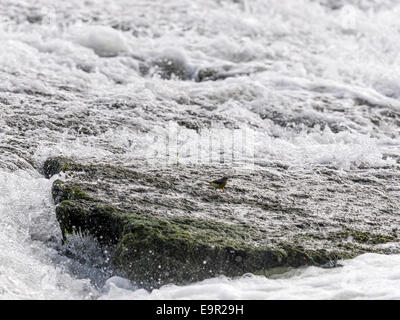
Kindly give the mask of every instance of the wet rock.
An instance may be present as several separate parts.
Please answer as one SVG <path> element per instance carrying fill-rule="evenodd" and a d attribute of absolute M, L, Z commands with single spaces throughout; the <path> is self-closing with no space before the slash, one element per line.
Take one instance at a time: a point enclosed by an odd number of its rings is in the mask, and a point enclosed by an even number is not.
<path fill-rule="evenodd" d="M 260 67 L 254 68 L 248 68 L 248 70 L 236 69 L 229 65 L 214 67 L 202 67 L 189 63 L 188 59 L 180 52 L 176 50 L 166 50 L 159 54 L 154 58 L 147 61 L 142 61 L 138 64 L 140 73 L 144 76 L 150 75 L 151 76 L 158 76 L 162 79 L 168 80 L 173 79 L 186 80 L 198 82 L 223 80 L 228 78 L 248 75 L 259 72 L 265 71 L 265 69 Z"/>
<path fill-rule="evenodd" d="M 41 23 L 43 19 L 43 17 L 38 15 L 34 15 L 30 16 L 27 16 L 27 20 L 28 22 L 33 24 L 37 23 Z"/>
<path fill-rule="evenodd" d="M 47 178 L 62 171 L 69 175 L 67 180 L 56 179 L 51 190 L 56 205 L 56 216 L 63 234 L 63 241 L 68 241 L 68 233 L 91 234 L 100 244 L 113 246 L 112 262 L 117 272 L 147 288 L 156 287 L 168 283 L 182 284 L 223 274 L 227 276 L 238 276 L 247 273 L 268 274 L 271 269 L 306 265 L 335 266 L 338 259 L 353 257 L 364 252 L 386 252 L 379 244 L 398 241 L 398 236 L 392 227 L 393 223 L 398 223 L 399 217 L 387 208 L 397 206 L 395 201 L 378 192 L 374 193 L 379 199 L 369 199 L 373 191 L 366 192 L 366 188 L 379 188 L 381 184 L 365 185 L 343 177 L 332 182 L 332 176 L 339 174 L 332 169 L 329 174 L 314 172 L 300 177 L 274 166 L 274 172 L 244 172 L 235 176 L 223 192 L 217 192 L 204 182 L 204 177 L 217 175 L 215 167 L 183 167 L 158 169 L 138 164 L 134 169 L 108 165 L 81 164 L 62 157 L 47 159 L 42 170 Z M 311 191 L 306 198 L 296 196 L 305 188 Z M 381 173 L 373 180 L 386 179 L 385 175 Z M 327 185 L 335 185 L 328 193 Z M 275 181 L 276 189 L 270 182 Z M 279 176 L 275 170 L 280 170 Z"/>
<path fill-rule="evenodd" d="M 188 80 L 192 78 L 193 72 L 192 67 L 189 63 L 184 55 L 180 52 L 176 50 L 166 50 L 155 58 L 149 61 L 148 66 L 144 64 L 140 65 L 140 69 L 143 75 L 149 73 L 151 76 L 158 75 L 160 78 L 169 80 L 175 78 L 182 80 Z"/>
<path fill-rule="evenodd" d="M 68 159 L 63 157 L 58 157 L 54 158 L 51 158 L 45 161 L 44 165 L 43 166 L 43 172 L 46 178 L 49 178 L 55 174 L 60 173 L 58 172 L 64 171 L 70 166 L 72 162 Z"/>
<path fill-rule="evenodd" d="M 200 69 L 197 73 L 196 77 L 196 81 L 200 82 L 210 80 L 217 80 L 219 77 L 219 73 L 217 70 L 210 68 L 203 68 L 205 69 Z"/>

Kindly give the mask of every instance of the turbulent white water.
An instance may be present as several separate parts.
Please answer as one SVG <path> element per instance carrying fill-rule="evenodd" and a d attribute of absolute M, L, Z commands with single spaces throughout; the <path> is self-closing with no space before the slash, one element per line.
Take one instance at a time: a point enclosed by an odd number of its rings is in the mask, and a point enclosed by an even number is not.
<path fill-rule="evenodd" d="M 155 162 L 164 160 L 164 139 L 153 140 L 179 131 L 179 161 L 206 161 L 210 156 L 208 149 L 193 149 L 193 141 L 209 141 L 215 138 L 212 130 L 219 130 L 218 142 L 231 139 L 232 129 L 247 135 L 244 155 L 250 155 L 255 166 L 278 160 L 295 171 L 315 165 L 326 165 L 344 169 L 357 167 L 378 168 L 395 164 L 400 157 L 399 113 L 400 109 L 400 4 L 394 0 L 311 1 L 270 0 L 146 1 L 59 1 L 41 0 L 36 2 L 3 0 L 0 5 L 0 109 L 0 196 L 0 299 L 352 299 L 400 299 L 399 255 L 366 254 L 343 263 L 343 267 L 329 270 L 313 267 L 293 271 L 271 278 L 247 275 L 237 279 L 216 278 L 185 286 L 167 286 L 149 292 L 111 274 L 107 266 L 107 255 L 91 241 L 77 239 L 68 252 L 59 245 L 60 236 L 50 192 L 52 180 L 45 179 L 35 170 L 48 156 L 60 154 L 104 162 L 134 163 L 135 158 L 151 157 Z M 153 68 L 143 76 L 140 65 L 166 56 L 182 65 L 187 79 L 161 79 Z M 203 67 L 238 75 L 219 81 L 192 82 Z M 205 129 L 201 132 L 176 124 L 184 120 Z M 59 119 L 70 119 L 67 127 L 59 127 Z"/>

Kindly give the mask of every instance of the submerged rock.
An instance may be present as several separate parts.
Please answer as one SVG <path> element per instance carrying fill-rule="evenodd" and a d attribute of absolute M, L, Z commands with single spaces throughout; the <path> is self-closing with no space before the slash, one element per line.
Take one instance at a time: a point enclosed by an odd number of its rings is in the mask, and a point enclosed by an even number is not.
<path fill-rule="evenodd" d="M 197 82 L 212 81 L 223 80 L 229 78 L 243 76 L 265 71 L 265 68 L 257 66 L 258 67 L 243 67 L 235 68 L 231 65 L 227 65 L 210 67 L 199 66 L 189 62 L 188 58 L 180 51 L 172 49 L 169 49 L 155 55 L 155 57 L 146 61 L 142 61 L 138 64 L 140 73 L 144 76 L 157 76 L 162 79 L 169 80 L 173 79 L 194 81 Z"/>
<path fill-rule="evenodd" d="M 148 73 L 152 76 L 157 75 L 162 79 L 168 79 L 176 78 L 182 80 L 187 80 L 192 78 L 193 72 L 193 67 L 189 63 L 186 57 L 182 53 L 177 50 L 169 49 L 170 50 L 165 50 L 154 58 L 148 61 L 148 65 L 142 64 L 140 69 L 143 75 Z"/>
<path fill-rule="evenodd" d="M 201 177 L 216 175 L 216 168 L 202 166 L 201 171 L 189 167 L 160 169 L 141 166 L 133 169 L 107 165 L 87 165 L 77 163 L 62 157 L 48 159 L 42 168 L 47 178 L 63 170 L 69 178 L 64 181 L 58 179 L 53 182 L 52 193 L 56 205 L 56 214 L 65 242 L 69 233 L 91 234 L 100 244 L 113 245 L 112 262 L 120 274 L 147 287 L 156 287 L 170 282 L 182 284 L 223 274 L 227 276 L 239 276 L 247 273 L 268 274 L 268 270 L 281 267 L 296 267 L 304 265 L 335 266 L 338 259 L 353 257 L 364 252 L 386 252 L 383 243 L 399 241 L 397 231 L 392 228 L 394 222 L 400 220 L 393 210 L 397 204 L 384 194 L 375 191 L 378 201 L 367 208 L 365 201 L 371 200 L 367 188 L 378 190 L 381 186 L 382 173 L 368 180 L 339 177 L 334 170 L 327 170 L 316 173 L 312 176 L 295 177 L 288 174 L 281 167 L 279 174 L 267 170 L 263 172 L 248 172 L 235 176 L 225 192 L 215 192 Z M 318 185 L 311 184 L 316 179 L 320 180 Z"/>

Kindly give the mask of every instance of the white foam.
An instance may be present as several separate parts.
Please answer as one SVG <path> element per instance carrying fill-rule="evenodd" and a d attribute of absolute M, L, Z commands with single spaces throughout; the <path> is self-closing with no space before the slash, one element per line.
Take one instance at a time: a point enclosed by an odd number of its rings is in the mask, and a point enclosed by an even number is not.
<path fill-rule="evenodd" d="M 49 192 L 51 184 L 50 180 L 45 179 L 37 174 L 23 171 L 17 171 L 12 173 L 1 171 L 0 178 L 0 299 L 83 299 L 92 297 L 95 292 L 87 279 L 75 280 L 59 266 L 53 265 L 49 257 L 57 255 L 41 241 L 35 241 L 31 238 L 49 237 L 53 233 L 58 235 L 59 229 L 54 214 L 54 209 Z"/>
<path fill-rule="evenodd" d="M 124 37 L 122 33 L 107 26 L 93 25 L 88 26 L 86 25 L 82 25 L 71 29 L 72 38 L 78 43 L 83 46 L 93 49 L 95 53 L 102 57 L 107 57 L 116 56 L 119 54 L 128 50 L 128 46 Z"/>

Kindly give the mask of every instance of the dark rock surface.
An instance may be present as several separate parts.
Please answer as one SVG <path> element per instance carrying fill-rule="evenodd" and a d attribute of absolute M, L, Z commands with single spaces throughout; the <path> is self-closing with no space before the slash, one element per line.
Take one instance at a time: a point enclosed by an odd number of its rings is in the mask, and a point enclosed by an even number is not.
<path fill-rule="evenodd" d="M 184 166 L 159 168 L 147 167 L 145 163 L 139 163 L 133 168 L 105 165 L 81 164 L 65 158 L 50 158 L 44 163 L 43 170 L 46 178 L 61 172 L 60 178 L 54 181 L 52 191 L 53 199 L 57 205 L 56 212 L 65 242 L 69 233 L 90 234 L 101 243 L 115 246 L 111 261 L 121 274 L 147 287 L 156 287 L 166 283 L 186 283 L 212 277 L 221 274 L 228 276 L 239 276 L 247 273 L 268 274 L 271 269 L 281 267 L 296 267 L 304 265 L 335 266 L 338 259 L 349 258 L 365 252 L 399 253 L 397 244 L 399 234 L 397 228 L 400 218 L 396 213 L 399 198 L 392 196 L 398 189 L 386 187 L 387 181 L 391 180 L 392 187 L 400 182 L 400 175 L 392 170 L 378 169 L 375 175 L 371 169 L 345 172 L 327 168 L 297 174 L 280 167 L 269 167 L 257 172 L 242 170 L 233 175 L 224 192 L 216 191 L 205 182 L 209 177 L 217 178 L 217 168 L 210 166 Z"/>

